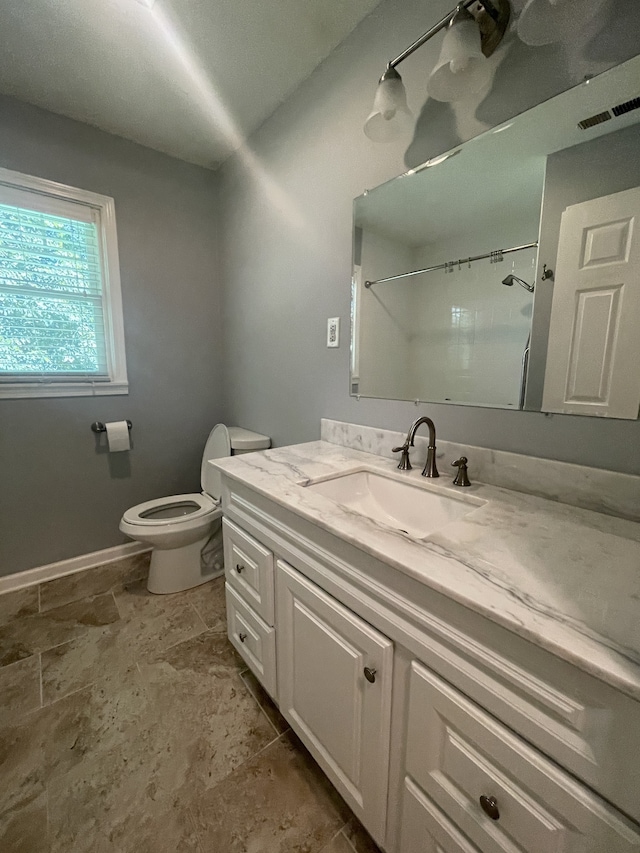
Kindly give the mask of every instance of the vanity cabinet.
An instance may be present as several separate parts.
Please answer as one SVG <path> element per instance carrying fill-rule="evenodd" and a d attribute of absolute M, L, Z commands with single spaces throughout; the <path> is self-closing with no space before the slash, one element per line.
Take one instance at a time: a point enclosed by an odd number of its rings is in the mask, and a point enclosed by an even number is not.
<path fill-rule="evenodd" d="M 454 688 L 415 660 L 411 665 L 405 769 L 405 796 L 408 800 L 406 820 L 410 823 L 416 786 L 438 807 L 485 853 L 630 853 L 639 849 L 640 835 L 607 804 Z M 411 843 L 401 847 L 402 853 L 410 853 Z"/>
<path fill-rule="evenodd" d="M 384 838 L 386 807 L 393 656 L 392 642 L 285 562 L 278 560 L 276 572 L 278 626 L 278 692 L 281 711 L 357 816 L 376 838 Z"/>
<path fill-rule="evenodd" d="M 225 569 L 227 582 L 265 623 L 272 626 L 274 621 L 274 557 L 272 551 L 265 547 L 251 535 L 226 518 L 223 521 Z"/>
<path fill-rule="evenodd" d="M 225 478 L 223 496 L 229 639 L 277 703 L 288 722 L 379 845 L 389 853 L 640 853 L 640 704 L 602 681 L 387 565 L 245 486 Z"/>
<path fill-rule="evenodd" d="M 466 838 L 434 803 L 407 777 L 405 781 L 400 846 L 403 853 L 481 853 L 481 851 Z"/>
<path fill-rule="evenodd" d="M 244 530 L 225 518 L 223 522 L 225 569 L 225 591 L 228 632 L 229 639 L 270 695 L 277 699 L 275 631 L 274 626 L 274 554 Z"/>

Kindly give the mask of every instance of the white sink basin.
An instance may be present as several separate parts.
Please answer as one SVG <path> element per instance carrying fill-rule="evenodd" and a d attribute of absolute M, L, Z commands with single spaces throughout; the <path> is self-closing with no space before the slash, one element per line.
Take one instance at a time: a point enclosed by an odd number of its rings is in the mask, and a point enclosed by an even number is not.
<path fill-rule="evenodd" d="M 428 486 L 367 470 L 360 470 L 306 484 L 307 487 L 358 514 L 416 538 L 422 538 L 451 522 L 463 517 L 486 502 L 471 496 L 450 496 L 432 491 Z"/>

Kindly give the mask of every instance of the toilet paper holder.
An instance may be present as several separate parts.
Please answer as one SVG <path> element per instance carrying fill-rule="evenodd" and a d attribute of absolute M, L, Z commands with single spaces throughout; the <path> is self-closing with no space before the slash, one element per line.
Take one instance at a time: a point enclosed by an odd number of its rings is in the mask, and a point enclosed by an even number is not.
<path fill-rule="evenodd" d="M 99 433 L 106 432 L 106 425 L 101 422 L 95 422 L 91 424 L 91 430 L 95 433 Z M 133 426 L 131 420 L 127 419 L 126 423 L 129 430 L 131 430 Z"/>

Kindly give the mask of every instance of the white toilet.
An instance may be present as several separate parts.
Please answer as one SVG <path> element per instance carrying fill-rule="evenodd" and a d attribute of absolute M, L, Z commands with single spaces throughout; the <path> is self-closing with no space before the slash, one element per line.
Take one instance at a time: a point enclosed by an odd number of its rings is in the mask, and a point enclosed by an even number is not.
<path fill-rule="evenodd" d="M 251 452 L 270 447 L 270 438 L 239 427 L 228 427 L 218 423 L 211 432 L 205 446 L 201 468 L 202 493 L 175 495 L 157 499 L 137 505 L 125 512 L 118 528 L 131 538 L 153 546 L 147 588 L 151 593 L 164 594 L 185 590 L 204 583 L 221 574 L 223 570 L 221 554 L 221 477 L 219 472 L 207 463 L 210 459 Z"/>

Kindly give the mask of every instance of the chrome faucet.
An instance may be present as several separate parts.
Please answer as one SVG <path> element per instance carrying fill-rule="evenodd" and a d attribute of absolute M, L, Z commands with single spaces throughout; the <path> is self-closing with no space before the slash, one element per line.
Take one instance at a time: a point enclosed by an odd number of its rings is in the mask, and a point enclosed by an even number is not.
<path fill-rule="evenodd" d="M 411 470 L 411 465 L 409 459 L 409 447 L 414 446 L 414 440 L 417 429 L 423 424 L 427 424 L 429 432 L 428 441 L 428 449 L 426 462 L 421 476 L 432 478 L 440 477 L 436 465 L 436 435 L 435 426 L 432 420 L 428 417 L 420 417 L 410 427 L 405 443 L 401 447 L 393 448 L 393 452 L 401 452 L 401 460 L 397 467 L 402 470 Z"/>

